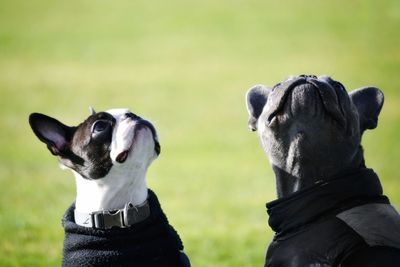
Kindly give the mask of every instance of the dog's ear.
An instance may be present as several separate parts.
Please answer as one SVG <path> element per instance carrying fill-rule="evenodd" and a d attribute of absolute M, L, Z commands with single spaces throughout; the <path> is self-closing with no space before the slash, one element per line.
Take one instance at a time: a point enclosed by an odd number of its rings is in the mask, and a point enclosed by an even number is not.
<path fill-rule="evenodd" d="M 367 129 L 373 129 L 377 127 L 378 117 L 384 102 L 384 95 L 382 91 L 377 88 L 373 87 L 365 87 L 352 91 L 349 95 L 353 103 L 356 107 L 359 115 L 360 124 L 360 128 L 361 134 Z"/>
<path fill-rule="evenodd" d="M 29 122 L 32 129 L 35 134 L 39 139 L 41 141 L 45 143 L 50 151 L 54 155 L 64 155 L 69 148 L 69 144 L 72 134 L 74 127 L 70 127 L 65 125 L 57 120 L 43 114 L 36 113 L 32 113 L 29 117 Z"/>
<path fill-rule="evenodd" d="M 92 106 L 89 106 L 89 109 L 90 115 L 95 115 L 96 113 L 96 112 Z"/>
<path fill-rule="evenodd" d="M 249 89 L 246 95 L 246 103 L 248 112 L 250 117 L 248 123 L 249 128 L 253 131 L 257 131 L 257 123 L 258 119 L 261 114 L 266 103 L 269 95 L 271 91 L 271 89 L 263 85 L 257 85 Z"/>

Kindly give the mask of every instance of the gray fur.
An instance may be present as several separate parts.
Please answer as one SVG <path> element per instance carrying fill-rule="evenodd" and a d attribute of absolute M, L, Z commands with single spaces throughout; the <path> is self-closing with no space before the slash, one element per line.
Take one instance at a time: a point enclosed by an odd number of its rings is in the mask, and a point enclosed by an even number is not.
<path fill-rule="evenodd" d="M 347 210 L 337 215 L 337 217 L 343 221 L 362 237 L 369 246 L 391 246 L 400 249 L 400 222 L 398 219 L 398 214 L 394 207 L 388 204 L 373 203 L 360 206 Z"/>
<path fill-rule="evenodd" d="M 270 88 L 266 87 L 263 85 L 256 85 L 250 89 L 246 95 L 246 101 L 247 107 L 250 117 L 248 123 L 249 127 L 252 131 L 256 131 L 257 129 L 257 124 L 256 126 L 257 121 L 263 110 L 264 106 L 267 101 L 268 96 L 271 90 Z"/>
<path fill-rule="evenodd" d="M 327 76 L 301 76 L 291 78 L 276 85 L 271 89 L 265 86 L 259 85 L 250 89 L 247 94 L 247 108 L 250 116 L 249 127 L 253 130 L 257 130 L 263 149 L 268 156 L 276 176 L 278 196 L 283 197 L 305 187 L 309 186 L 320 180 L 327 180 L 343 172 L 358 168 L 364 165 L 363 153 L 360 145 L 362 133 L 367 129 L 372 129 L 376 127 L 379 114 L 383 104 L 383 94 L 379 89 L 372 87 L 367 87 L 356 90 L 348 94 L 343 85 Z"/>
<path fill-rule="evenodd" d="M 373 129 L 377 127 L 378 117 L 382 107 L 384 100 L 384 96 L 382 92 L 378 88 L 374 87 L 365 87 L 354 91 L 349 94 L 358 111 L 360 118 L 360 128 L 362 132 L 367 129 Z"/>

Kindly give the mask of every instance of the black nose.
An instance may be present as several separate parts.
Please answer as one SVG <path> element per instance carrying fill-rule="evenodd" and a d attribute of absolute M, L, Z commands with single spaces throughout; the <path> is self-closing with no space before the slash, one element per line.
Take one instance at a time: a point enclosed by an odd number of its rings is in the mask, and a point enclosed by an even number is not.
<path fill-rule="evenodd" d="M 299 75 L 299 77 L 307 79 L 308 78 L 317 79 L 319 78 L 315 75 L 309 75 L 301 74 L 303 75 Z"/>
<path fill-rule="evenodd" d="M 126 118 L 130 118 L 134 120 L 140 119 L 141 118 L 137 115 L 131 112 L 129 112 L 125 114 L 124 117 Z"/>

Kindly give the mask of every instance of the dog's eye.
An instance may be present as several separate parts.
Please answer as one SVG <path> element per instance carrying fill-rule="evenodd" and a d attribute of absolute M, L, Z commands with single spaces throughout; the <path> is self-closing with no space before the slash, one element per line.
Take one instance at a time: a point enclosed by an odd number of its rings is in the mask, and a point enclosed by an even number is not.
<path fill-rule="evenodd" d="M 110 126 L 110 122 L 102 120 L 98 120 L 100 121 L 97 121 L 93 124 L 92 129 L 92 133 L 97 133 L 101 132 L 105 130 Z"/>

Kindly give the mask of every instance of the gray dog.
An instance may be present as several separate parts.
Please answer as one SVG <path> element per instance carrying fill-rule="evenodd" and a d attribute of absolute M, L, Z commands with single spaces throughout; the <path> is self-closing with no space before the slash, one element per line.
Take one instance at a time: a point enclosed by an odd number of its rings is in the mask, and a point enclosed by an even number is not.
<path fill-rule="evenodd" d="M 289 79 L 270 88 L 260 85 L 251 88 L 247 94 L 247 107 L 250 115 L 249 126 L 252 130 L 258 132 L 263 149 L 268 156 L 276 177 L 278 199 L 267 204 L 269 224 L 276 234 L 267 251 L 265 266 L 400 266 L 400 217 L 397 211 L 391 206 L 387 197 L 382 194 L 382 188 L 377 175 L 365 166 L 361 138 L 365 129 L 374 129 L 377 125 L 378 117 L 384 101 L 383 93 L 379 89 L 372 87 L 361 88 L 348 94 L 342 84 L 326 76 L 321 77 L 303 75 Z"/>

